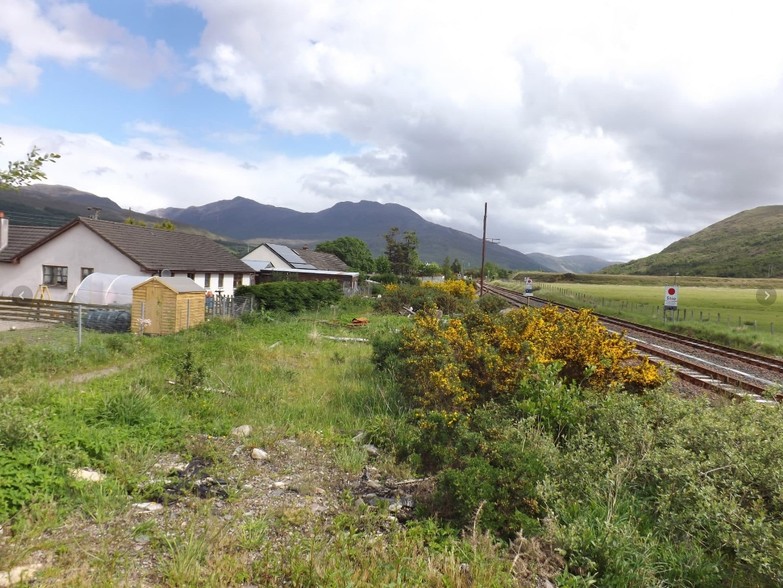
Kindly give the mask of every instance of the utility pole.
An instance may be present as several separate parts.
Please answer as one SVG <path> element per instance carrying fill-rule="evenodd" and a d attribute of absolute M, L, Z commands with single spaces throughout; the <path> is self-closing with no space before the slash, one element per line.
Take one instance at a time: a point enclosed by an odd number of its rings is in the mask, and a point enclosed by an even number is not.
<path fill-rule="evenodd" d="M 487 212 L 487 204 L 485 201 L 484 209 L 483 226 L 482 249 L 481 261 L 480 276 L 480 284 L 479 297 L 483 296 L 484 290 L 484 266 L 485 262 L 486 242 L 486 234 Z"/>

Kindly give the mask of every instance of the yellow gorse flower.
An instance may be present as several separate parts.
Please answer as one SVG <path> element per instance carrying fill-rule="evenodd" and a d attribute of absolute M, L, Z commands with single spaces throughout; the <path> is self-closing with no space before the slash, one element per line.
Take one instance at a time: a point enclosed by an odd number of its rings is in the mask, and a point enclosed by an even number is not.
<path fill-rule="evenodd" d="M 438 411 L 449 422 L 455 422 L 454 414 L 467 414 L 479 404 L 494 399 L 499 400 L 515 393 L 524 379 L 531 376 L 535 365 L 558 362 L 560 377 L 599 390 L 611 391 L 621 389 L 638 391 L 662 384 L 662 375 L 656 366 L 635 352 L 633 344 L 620 335 L 607 331 L 590 311 L 562 311 L 550 306 L 538 309 L 526 307 L 498 316 L 478 312 L 444 321 L 438 319 L 434 312 L 419 312 L 405 332 L 400 353 L 404 360 L 401 380 L 403 388 L 423 411 Z"/>

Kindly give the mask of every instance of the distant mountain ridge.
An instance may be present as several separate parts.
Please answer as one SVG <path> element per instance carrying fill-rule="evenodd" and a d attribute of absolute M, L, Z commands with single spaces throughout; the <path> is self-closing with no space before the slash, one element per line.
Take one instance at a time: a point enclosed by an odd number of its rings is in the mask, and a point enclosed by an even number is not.
<path fill-rule="evenodd" d="M 241 196 L 200 206 L 158 209 L 145 214 L 122 208 L 110 199 L 65 186 L 39 184 L 15 190 L 0 190 L 0 211 L 4 211 L 13 224 L 60 226 L 78 216 L 91 216 L 97 212 L 101 219 L 122 222 L 129 217 L 151 224 L 164 219 L 171 220 L 179 230 L 204 234 L 238 251 L 265 241 L 295 246 L 310 245 L 344 236 L 353 236 L 365 241 L 375 256 L 380 255 L 385 251 L 385 236 L 392 227 L 415 232 L 419 241 L 418 249 L 421 260 L 440 263 L 447 259 L 458 259 L 465 269 L 480 267 L 482 243 L 479 237 L 428 221 L 404 206 L 366 201 L 356 202 L 341 202 L 321 212 L 309 213 L 263 204 Z M 542 254 L 527 255 L 496 243 L 487 242 L 485 260 L 512 270 L 536 270 L 578 273 L 592 272 L 610 263 L 590 256 L 570 256 L 561 258 Z"/>
<path fill-rule="evenodd" d="M 219 234 L 256 243 L 270 241 L 291 245 L 310 245 L 344 236 L 357 237 L 366 243 L 375 256 L 380 255 L 385 251 L 385 234 L 393 227 L 398 227 L 401 232 L 410 231 L 415 232 L 419 241 L 418 252 L 422 260 L 440 263 L 447 257 L 452 260 L 459 259 L 464 267 L 479 267 L 481 260 L 481 239 L 470 234 L 430 222 L 406 207 L 396 204 L 384 204 L 368 201 L 338 203 L 327 209 L 314 213 L 304 213 L 289 209 L 262 204 L 244 197 L 235 198 L 187 208 L 168 208 L 153 210 L 150 214 L 170 219 L 175 223 L 181 222 L 201 226 Z M 532 270 L 541 266 L 522 253 L 493 243 L 487 243 L 485 260 L 510 269 Z"/>
<path fill-rule="evenodd" d="M 760 277 L 783 277 L 783 205 L 770 205 L 744 211 L 713 224 L 694 234 L 674 242 L 658 253 L 628 262 L 607 267 L 601 272 L 617 274 L 666 275 L 683 275 L 749 278 Z"/>
<path fill-rule="evenodd" d="M 605 260 L 594 256 L 582 255 L 563 256 L 559 257 L 534 252 L 526 255 L 538 263 L 539 263 L 541 268 L 550 268 L 542 271 L 551 271 L 559 273 L 572 273 L 576 274 L 593 273 L 605 268 L 610 263 Z"/>
<path fill-rule="evenodd" d="M 96 216 L 103 220 L 122 222 L 129 218 L 152 225 L 162 220 L 158 217 L 122 208 L 111 199 L 75 189 L 67 186 L 37 184 L 16 189 L 0 189 L 0 209 L 11 222 L 20 225 L 27 225 L 60 227 L 76 217 Z M 220 236 L 198 227 L 182 224 L 176 229 L 186 232 L 201 234 L 216 240 L 220 240 Z"/>

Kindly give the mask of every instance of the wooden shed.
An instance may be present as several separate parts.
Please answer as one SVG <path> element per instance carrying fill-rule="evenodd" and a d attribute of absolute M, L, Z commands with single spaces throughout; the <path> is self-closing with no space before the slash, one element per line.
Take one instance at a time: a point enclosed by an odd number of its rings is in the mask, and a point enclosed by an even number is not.
<path fill-rule="evenodd" d="M 159 277 L 155 276 L 133 287 L 131 322 L 131 331 L 157 335 L 171 334 L 204 322 L 205 318 L 205 289 L 188 277 Z M 142 319 L 146 319 L 142 330 L 141 323 Z"/>

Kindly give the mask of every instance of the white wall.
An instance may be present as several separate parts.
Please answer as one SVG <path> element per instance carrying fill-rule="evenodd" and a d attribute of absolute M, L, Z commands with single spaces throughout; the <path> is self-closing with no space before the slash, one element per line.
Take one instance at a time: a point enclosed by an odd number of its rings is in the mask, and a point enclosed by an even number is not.
<path fill-rule="evenodd" d="M 90 267 L 96 272 L 121 275 L 153 275 L 149 272 L 145 272 L 135 263 L 89 229 L 78 223 L 72 228 L 23 257 L 18 265 L 0 262 L 0 296 L 10 296 L 16 287 L 22 285 L 27 286 L 34 296 L 43 281 L 43 265 L 68 266 L 68 283 L 66 288 L 52 286 L 48 287 L 51 300 L 67 301 L 81 281 L 81 267 Z M 239 284 L 234 284 L 234 273 L 224 273 L 222 293 L 231 297 Z M 254 281 L 254 273 L 243 274 L 241 285 L 252 285 Z M 216 291 L 218 282 L 218 273 L 212 272 L 209 290 Z M 195 273 L 194 281 L 205 288 L 205 272 Z M 174 272 L 175 274 L 184 276 L 186 272 Z"/>
<path fill-rule="evenodd" d="M 17 286 L 26 285 L 34 295 L 42 283 L 44 265 L 68 267 L 68 282 L 67 287 L 48 286 L 51 300 L 67 301 L 81 280 L 81 267 L 91 267 L 97 272 L 136 275 L 149 275 L 139 270 L 139 266 L 84 226 L 76 225 L 53 240 L 48 242 L 22 258 L 19 264 L 0 263 L 0 295 L 9 297 Z"/>
<path fill-rule="evenodd" d="M 197 272 L 192 279 L 199 285 L 214 293 L 220 289 L 223 295 L 228 296 L 233 296 L 235 289 L 242 285 L 252 285 L 254 282 L 254 274 L 243 274 L 240 282 L 234 283 L 234 273 L 227 273 L 223 272 L 223 283 L 222 287 L 218 288 L 219 278 L 219 273 L 215 272 L 210 272 L 210 284 L 206 285 L 205 272 Z M 184 273 L 176 272 L 177 275 L 185 275 Z"/>

